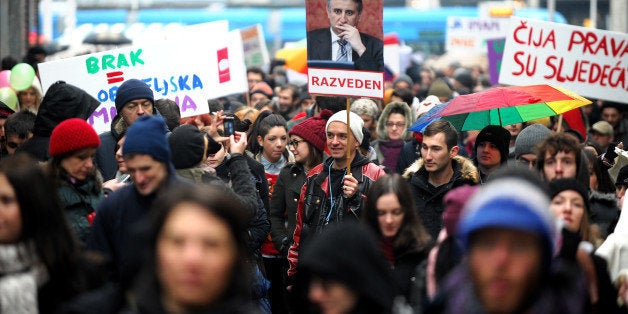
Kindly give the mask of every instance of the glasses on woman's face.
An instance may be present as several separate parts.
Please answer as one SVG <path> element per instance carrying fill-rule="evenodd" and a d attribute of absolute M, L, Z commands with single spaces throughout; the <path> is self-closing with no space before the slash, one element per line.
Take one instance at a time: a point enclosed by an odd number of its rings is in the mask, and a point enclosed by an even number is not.
<path fill-rule="evenodd" d="M 299 143 L 304 142 L 304 140 L 298 140 L 294 139 L 296 140 L 291 140 L 288 144 L 294 149 L 296 149 L 298 147 Z"/>
<path fill-rule="evenodd" d="M 385 126 L 389 128 L 397 127 L 398 128 L 404 128 L 406 124 L 405 122 L 390 122 L 390 121 L 385 123 Z"/>
<path fill-rule="evenodd" d="M 522 157 L 520 157 L 520 158 L 516 160 L 521 166 L 527 167 L 531 168 L 531 169 L 536 167 L 536 160 L 529 160 Z"/>

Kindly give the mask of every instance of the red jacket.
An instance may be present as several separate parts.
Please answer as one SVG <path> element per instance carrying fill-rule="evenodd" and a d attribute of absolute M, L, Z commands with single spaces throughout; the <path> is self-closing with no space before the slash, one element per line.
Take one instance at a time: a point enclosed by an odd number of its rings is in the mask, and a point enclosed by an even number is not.
<path fill-rule="evenodd" d="M 359 191 L 347 200 L 341 192 L 334 196 L 334 207 L 331 211 L 333 215 L 328 215 L 331 208 L 329 190 L 329 168 L 333 162 L 333 158 L 328 159 L 323 163 L 315 167 L 308 173 L 304 184 L 302 188 L 296 214 L 296 226 L 293 238 L 293 243 L 288 252 L 289 268 L 288 275 L 293 276 L 296 272 L 299 252 L 304 239 L 321 232 L 327 223 L 343 222 L 345 218 L 359 220 L 365 198 L 365 194 L 373 182 L 385 174 L 382 168 L 368 161 L 368 159 L 358 153 L 351 164 L 352 175 L 359 181 Z M 326 220 L 327 216 L 331 219 Z"/>

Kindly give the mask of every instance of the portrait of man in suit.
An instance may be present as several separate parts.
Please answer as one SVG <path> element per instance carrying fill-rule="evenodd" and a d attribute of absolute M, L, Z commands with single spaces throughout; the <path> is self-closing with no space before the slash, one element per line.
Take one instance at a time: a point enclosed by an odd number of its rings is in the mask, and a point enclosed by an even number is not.
<path fill-rule="evenodd" d="M 381 39 L 359 31 L 358 26 L 363 10 L 363 0 L 326 0 L 326 11 L 329 22 L 328 27 L 314 29 L 307 32 L 307 44 L 308 60 L 327 60 L 339 62 L 353 62 L 355 70 L 383 71 L 384 67 L 383 56 L 383 42 Z"/>

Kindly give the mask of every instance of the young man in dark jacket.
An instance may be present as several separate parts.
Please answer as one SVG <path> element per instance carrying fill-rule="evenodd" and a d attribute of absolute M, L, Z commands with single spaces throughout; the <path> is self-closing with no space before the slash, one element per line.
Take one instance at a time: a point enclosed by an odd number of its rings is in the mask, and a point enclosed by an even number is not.
<path fill-rule="evenodd" d="M 313 237 L 322 232 L 328 224 L 341 223 L 346 220 L 358 220 L 363 206 L 364 195 L 372 183 L 385 174 L 383 170 L 358 152 L 358 148 L 363 139 L 362 129 L 363 125 L 362 119 L 356 113 L 350 113 L 349 125 L 351 132 L 347 132 L 347 112 L 343 109 L 330 117 L 326 124 L 327 146 L 329 148 L 331 157 L 312 169 L 308 174 L 300 196 L 297 209 L 296 226 L 293 239 L 293 243 L 288 252 L 288 258 L 290 266 L 288 273 L 291 277 L 295 275 L 299 252 L 302 244 L 307 242 L 309 237 Z M 350 166 L 350 174 L 347 170 L 348 165 Z M 349 157 L 346 156 L 349 149 Z"/>
<path fill-rule="evenodd" d="M 421 148 L 422 157 L 405 170 L 404 175 L 414 189 L 415 203 L 419 217 L 432 238 L 436 239 L 443 225 L 442 215 L 444 210 L 442 199 L 449 190 L 465 184 L 473 185 L 479 183 L 479 175 L 477 169 L 469 159 L 459 156 L 457 143 L 458 133 L 450 122 L 443 120 L 438 120 L 426 127 Z"/>
<path fill-rule="evenodd" d="M 145 116 L 138 119 L 127 132 L 126 139 L 123 146 L 123 153 L 127 167 L 133 183 L 122 188 L 103 200 L 97 208 L 93 226 L 92 237 L 88 242 L 88 248 L 101 253 L 110 260 L 110 279 L 115 282 L 128 283 L 136 272 L 140 259 L 133 237 L 137 223 L 147 218 L 153 202 L 160 194 L 164 193 L 170 188 L 177 185 L 192 185 L 190 181 L 185 181 L 177 175 L 171 161 L 171 152 L 166 138 L 167 128 L 162 117 Z"/>

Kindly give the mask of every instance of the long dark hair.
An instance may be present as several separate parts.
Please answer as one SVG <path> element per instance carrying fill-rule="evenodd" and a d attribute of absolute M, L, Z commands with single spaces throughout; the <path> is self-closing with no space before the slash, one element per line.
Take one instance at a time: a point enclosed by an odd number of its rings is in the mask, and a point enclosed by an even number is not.
<path fill-rule="evenodd" d="M 242 298 L 250 301 L 251 279 L 251 267 L 247 262 L 249 258 L 246 247 L 246 212 L 235 195 L 229 188 L 216 185 L 204 186 L 185 186 L 175 187 L 155 201 L 149 226 L 146 230 L 146 257 L 142 275 L 136 284 L 137 302 L 140 309 L 149 310 L 159 306 L 154 298 L 161 293 L 162 286 L 157 275 L 157 253 L 156 249 L 158 238 L 167 220 L 176 206 L 182 203 L 192 203 L 198 205 L 227 224 L 231 235 L 235 241 L 238 255 L 232 271 L 233 276 L 227 289 L 223 294 L 223 298 Z"/>
<path fill-rule="evenodd" d="M 596 190 L 602 193 L 615 193 L 615 187 L 610 176 L 607 171 L 603 171 L 595 155 L 592 151 L 586 149 L 582 149 L 589 162 L 589 166 L 591 167 L 593 172 L 597 178 L 598 186 Z M 589 188 L 593 191 L 593 186 Z"/>
<path fill-rule="evenodd" d="M 280 115 L 274 114 L 269 111 L 262 111 L 253 125 L 248 140 L 248 150 L 255 155 L 261 153 L 263 149 L 259 144 L 256 137 L 260 136 L 263 138 L 267 135 L 270 129 L 274 127 L 282 127 L 288 132 L 286 120 Z M 287 148 L 284 153 L 284 157 L 287 157 L 288 151 Z"/>
<path fill-rule="evenodd" d="M 398 173 L 381 177 L 375 182 L 367 193 L 367 196 L 363 221 L 375 231 L 381 239 L 382 236 L 378 221 L 377 200 L 382 196 L 391 193 L 396 195 L 404 215 L 402 224 L 398 232 L 393 239 L 393 248 L 395 253 L 404 250 L 415 248 L 423 249 L 427 248 L 430 238 L 428 234 L 420 221 L 414 205 L 414 201 L 409 184 Z"/>
<path fill-rule="evenodd" d="M 19 241 L 34 243 L 39 259 L 47 268 L 52 281 L 59 283 L 66 281 L 71 281 L 71 274 L 75 273 L 79 254 L 77 241 L 67 223 L 52 182 L 35 160 L 24 153 L 18 153 L 0 161 L 0 173 L 6 176 L 14 190 L 19 204 L 22 223 L 22 233 Z"/>

